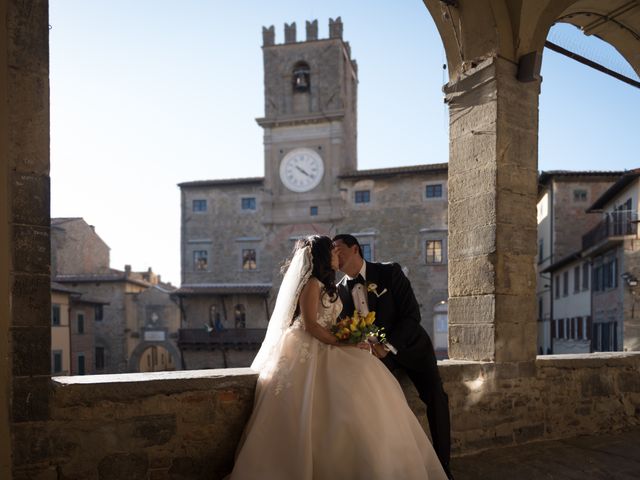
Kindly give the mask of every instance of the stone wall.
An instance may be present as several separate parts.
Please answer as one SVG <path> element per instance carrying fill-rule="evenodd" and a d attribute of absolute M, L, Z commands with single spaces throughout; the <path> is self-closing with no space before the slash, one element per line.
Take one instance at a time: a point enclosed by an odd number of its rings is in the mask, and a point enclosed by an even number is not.
<path fill-rule="evenodd" d="M 247 368 L 146 374 L 107 375 L 91 377 L 55 377 L 50 421 L 25 424 L 17 433 L 15 444 L 15 479 L 58 478 L 91 480 L 159 478 L 220 479 L 231 469 L 235 448 L 252 407 L 256 374 Z M 611 353 L 569 356 L 541 356 L 534 362 L 517 364 L 447 361 L 440 363 L 443 379 L 450 398 L 454 455 L 466 455 L 492 447 L 614 431 L 640 424 L 640 354 Z M 405 379 L 401 379 L 409 402 L 425 427 L 426 423 L 423 405 Z"/>
<path fill-rule="evenodd" d="M 108 273 L 110 261 L 110 248 L 96 233 L 94 227 L 88 224 L 81 218 L 53 218 L 51 222 L 51 258 L 52 266 L 51 270 L 53 275 L 74 274 L 87 273 L 85 274 Z"/>
<path fill-rule="evenodd" d="M 554 227 L 553 240 L 552 262 L 556 262 L 565 257 L 582 249 L 582 236 L 597 225 L 602 219 L 602 215 L 597 213 L 586 213 L 586 209 L 590 207 L 616 180 L 615 175 L 603 180 L 604 175 L 593 178 L 586 177 L 578 178 L 557 177 L 552 183 L 554 204 L 552 205 L 553 211 L 553 223 Z M 582 190 L 586 192 L 586 199 L 582 201 L 573 197 L 575 190 Z"/>
<path fill-rule="evenodd" d="M 434 309 L 440 302 L 448 300 L 447 278 L 447 172 L 426 174 L 397 175 L 390 178 L 368 177 L 364 175 L 350 179 L 343 179 L 340 184 L 341 190 L 345 192 L 345 210 L 344 219 L 336 225 L 336 233 L 371 233 L 370 237 L 359 235 L 360 243 L 370 242 L 374 261 L 397 262 L 407 269 L 407 274 L 419 303 L 423 326 L 433 338 L 433 325 Z M 426 264 L 425 244 L 427 240 L 442 240 L 443 262 L 439 264 Z M 425 194 L 426 184 L 442 184 L 442 197 L 426 199 Z M 354 200 L 355 190 L 371 190 L 371 202 L 367 204 L 356 204 Z"/>
<path fill-rule="evenodd" d="M 290 256 L 296 238 L 312 234 L 367 233 L 359 239 L 370 241 L 375 261 L 395 261 L 406 267 L 421 309 L 423 324 L 428 333 L 433 334 L 434 308 L 448 298 L 447 280 L 447 173 L 446 166 L 439 169 L 382 175 L 362 173 L 339 179 L 339 186 L 343 196 L 340 200 L 340 218 L 336 218 L 330 223 L 310 218 L 308 223 L 300 222 L 294 211 L 290 211 L 291 223 L 282 225 L 267 224 L 262 216 L 269 200 L 259 190 L 260 185 L 249 182 L 200 187 L 183 188 L 182 195 L 182 269 L 184 283 L 272 283 L 273 287 L 268 301 L 269 311 L 272 311 L 278 287 L 282 278 L 279 272 L 283 260 Z M 209 307 L 216 303 L 222 313 L 220 298 L 212 296 L 186 297 L 183 302 L 183 309 L 189 328 L 198 328 L 209 320 Z M 234 295 L 247 309 L 247 327 L 262 328 L 268 323 L 263 297 Z M 427 265 L 425 259 L 425 240 L 442 240 L 443 264 Z M 258 269 L 244 272 L 241 267 L 241 251 L 244 247 L 256 249 Z M 209 268 L 201 273 L 193 270 L 193 250 L 208 250 Z M 426 184 L 442 185 L 442 198 L 426 198 Z M 241 211 L 241 197 L 256 197 L 256 211 Z M 355 190 L 369 190 L 371 202 L 364 204 L 355 204 Z M 226 300 L 227 328 L 233 328 L 233 304 L 229 295 Z M 192 212 L 192 204 L 195 199 L 207 199 L 207 212 Z"/>
<path fill-rule="evenodd" d="M 624 292 L 624 309 L 623 336 L 624 342 L 623 349 L 626 351 L 640 351 L 640 285 L 631 286 L 626 284 L 626 280 L 620 279 L 620 283 L 623 284 Z M 624 245 L 624 260 L 620 267 L 620 273 L 627 272 L 633 275 L 636 279 L 640 279 L 640 239 L 626 239 Z"/>
<path fill-rule="evenodd" d="M 49 227 L 50 223 L 49 200 L 49 59 L 48 40 L 49 36 L 48 1 L 25 2 L 14 0 L 0 0 L 0 412 L 0 478 L 12 478 L 12 456 L 16 448 L 13 440 L 18 430 L 28 422 L 47 419 L 49 405 L 51 321 Z"/>

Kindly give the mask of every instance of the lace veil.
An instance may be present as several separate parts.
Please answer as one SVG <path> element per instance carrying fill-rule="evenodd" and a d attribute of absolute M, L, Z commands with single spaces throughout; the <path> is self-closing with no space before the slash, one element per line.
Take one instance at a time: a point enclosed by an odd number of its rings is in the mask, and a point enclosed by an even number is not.
<path fill-rule="evenodd" d="M 259 351 L 252 364 L 251 368 L 260 372 L 261 376 L 266 375 L 274 368 L 278 355 L 282 335 L 289 326 L 293 316 L 302 289 L 309 279 L 312 271 L 312 261 L 311 248 L 307 246 L 296 251 L 290 264 L 285 274 L 278 293 L 274 310 L 270 319 L 265 338 Z"/>

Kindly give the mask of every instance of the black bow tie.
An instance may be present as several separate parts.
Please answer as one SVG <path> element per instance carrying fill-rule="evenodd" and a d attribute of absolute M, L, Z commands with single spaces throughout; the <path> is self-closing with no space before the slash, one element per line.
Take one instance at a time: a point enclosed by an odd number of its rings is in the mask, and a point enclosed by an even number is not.
<path fill-rule="evenodd" d="M 359 275 L 353 279 L 349 280 L 347 280 L 347 286 L 349 290 L 352 290 L 355 285 L 356 284 L 360 283 L 360 284 L 364 285 L 365 283 L 364 279 L 361 274 L 357 274 Z"/>

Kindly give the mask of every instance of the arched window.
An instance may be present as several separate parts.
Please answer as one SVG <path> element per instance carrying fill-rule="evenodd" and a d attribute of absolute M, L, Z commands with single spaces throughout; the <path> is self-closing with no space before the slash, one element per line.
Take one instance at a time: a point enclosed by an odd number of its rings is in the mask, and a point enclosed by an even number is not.
<path fill-rule="evenodd" d="M 299 62 L 294 66 L 293 73 L 293 88 L 294 92 L 308 92 L 310 88 L 310 68 L 306 62 Z"/>
<path fill-rule="evenodd" d="M 242 329 L 246 327 L 246 317 L 245 308 L 243 304 L 239 304 L 234 307 L 235 324 L 235 328 Z"/>

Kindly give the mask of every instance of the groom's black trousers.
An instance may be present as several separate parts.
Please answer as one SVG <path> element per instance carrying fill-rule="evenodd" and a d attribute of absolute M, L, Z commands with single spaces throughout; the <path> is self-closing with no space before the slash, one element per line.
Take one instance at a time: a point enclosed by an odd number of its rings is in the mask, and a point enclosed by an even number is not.
<path fill-rule="evenodd" d="M 445 470 L 449 473 L 451 443 L 450 432 L 450 418 L 448 397 L 443 388 L 442 381 L 438 370 L 436 356 L 430 338 L 426 336 L 430 347 L 423 350 L 429 352 L 426 362 L 422 363 L 419 368 L 414 368 L 410 365 L 402 365 L 394 359 L 395 355 L 389 352 L 383 361 L 392 372 L 398 369 L 404 370 L 414 385 L 419 394 L 420 399 L 424 402 L 427 408 L 427 416 L 434 449 Z"/>

